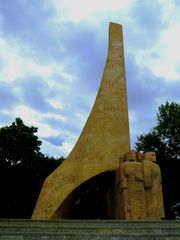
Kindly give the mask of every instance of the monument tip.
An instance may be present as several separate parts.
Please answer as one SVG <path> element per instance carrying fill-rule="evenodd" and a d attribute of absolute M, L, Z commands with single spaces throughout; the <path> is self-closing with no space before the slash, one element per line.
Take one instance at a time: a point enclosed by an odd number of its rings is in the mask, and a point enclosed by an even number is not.
<path fill-rule="evenodd" d="M 121 27 L 122 29 L 122 24 L 120 24 L 113 22 L 109 22 L 109 26 L 110 28 L 113 27 Z"/>

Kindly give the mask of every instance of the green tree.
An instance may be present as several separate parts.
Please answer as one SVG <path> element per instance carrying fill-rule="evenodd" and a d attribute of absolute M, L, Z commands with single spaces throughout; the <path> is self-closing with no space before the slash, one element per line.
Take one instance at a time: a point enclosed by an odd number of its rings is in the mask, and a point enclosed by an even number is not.
<path fill-rule="evenodd" d="M 37 128 L 33 127 L 34 126 L 30 127 L 26 126 L 20 118 L 16 118 L 14 122 L 9 126 L 2 127 L 0 130 L 0 163 L 3 164 L 8 164 L 12 166 L 14 165 L 21 164 L 26 164 L 26 166 L 29 166 L 37 155 L 40 155 L 40 148 L 41 142 L 35 134 L 37 132 Z"/>
<path fill-rule="evenodd" d="M 165 160 L 180 160 L 180 104 L 172 102 L 171 103 L 167 102 L 165 104 L 160 106 L 158 110 L 157 117 L 157 125 L 147 134 L 142 135 L 138 137 L 138 141 L 136 143 L 136 150 L 141 151 L 146 151 L 151 150 L 156 152 L 158 156 L 158 161 Z"/>
<path fill-rule="evenodd" d="M 161 169 L 163 186 L 164 198 L 166 217 L 168 218 L 172 218 L 170 211 L 170 206 L 180 201 L 180 193 L 179 189 L 180 175 L 180 104 L 173 102 L 167 102 L 158 108 L 157 119 L 157 124 L 149 133 L 145 134 L 139 136 L 137 140 L 135 149 L 138 151 L 144 151 L 142 152 L 151 151 L 155 151 L 157 156 L 157 162 Z"/>
<path fill-rule="evenodd" d="M 45 179 L 64 159 L 63 157 L 57 158 L 44 156 L 40 151 L 41 142 L 35 134 L 37 133 L 37 127 L 30 127 L 26 126 L 20 118 L 16 118 L 14 122 L 9 126 L 2 127 L 0 130 L 0 187 L 1 191 L 0 206 L 0 218 L 30 218 L 31 216 L 41 189 L 43 183 Z"/>

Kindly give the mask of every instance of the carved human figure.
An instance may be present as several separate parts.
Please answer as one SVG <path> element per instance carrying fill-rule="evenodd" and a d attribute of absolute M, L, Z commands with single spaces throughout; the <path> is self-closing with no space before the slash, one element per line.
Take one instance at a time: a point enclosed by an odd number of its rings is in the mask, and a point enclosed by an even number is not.
<path fill-rule="evenodd" d="M 145 219 L 146 217 L 145 193 L 144 187 L 144 183 L 142 167 L 142 163 L 137 161 L 136 153 L 133 151 L 129 151 L 125 156 L 124 162 L 121 164 L 120 169 L 120 183 L 119 183 L 121 210 L 120 217 L 121 219 L 132 220 Z"/>
<path fill-rule="evenodd" d="M 146 209 L 147 219 L 152 219 L 156 220 L 164 218 L 164 211 L 163 198 L 162 189 L 161 174 L 159 166 L 156 163 L 156 156 L 155 152 L 147 152 L 143 154 L 142 161 L 143 168 L 144 182 L 145 193 L 146 203 Z"/>
<path fill-rule="evenodd" d="M 142 162 L 143 158 L 143 153 L 141 152 L 136 152 L 137 161 L 140 162 Z"/>

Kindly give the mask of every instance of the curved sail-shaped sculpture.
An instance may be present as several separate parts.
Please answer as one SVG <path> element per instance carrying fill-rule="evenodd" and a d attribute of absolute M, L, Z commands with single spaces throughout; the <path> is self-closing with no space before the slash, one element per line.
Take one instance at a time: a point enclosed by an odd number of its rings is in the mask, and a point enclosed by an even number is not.
<path fill-rule="evenodd" d="M 70 194 L 83 183 L 89 179 L 103 172 L 115 170 L 119 167 L 119 161 L 120 157 L 130 150 L 130 144 L 127 101 L 124 58 L 123 43 L 122 30 L 122 26 L 114 23 L 110 23 L 109 32 L 109 43 L 107 59 L 101 83 L 94 105 L 82 132 L 78 140 L 73 149 L 65 161 L 51 174 L 46 179 L 43 186 L 33 213 L 32 219 L 39 219 L 62 218 L 64 217 L 63 213 L 66 208 Z"/>

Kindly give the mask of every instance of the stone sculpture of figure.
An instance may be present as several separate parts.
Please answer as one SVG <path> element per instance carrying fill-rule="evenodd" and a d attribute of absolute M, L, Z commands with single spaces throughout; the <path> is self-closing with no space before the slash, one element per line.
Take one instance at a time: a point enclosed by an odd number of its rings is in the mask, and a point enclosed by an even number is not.
<path fill-rule="evenodd" d="M 146 203 L 146 211 L 147 219 L 151 219 L 156 220 L 164 218 L 164 213 L 163 198 L 162 189 L 161 174 L 159 166 L 156 163 L 156 156 L 155 152 L 147 152 L 143 154 L 142 161 L 143 168 L 144 182 L 145 193 Z"/>
<path fill-rule="evenodd" d="M 164 218 L 164 212 L 163 199 L 160 168 L 156 163 L 156 156 L 155 152 L 147 152 L 143 154 L 141 152 L 135 153 L 134 151 L 130 151 L 125 155 L 124 160 L 121 164 L 119 169 L 117 172 L 116 182 L 118 189 L 116 196 L 116 214 L 116 218 L 124 219 L 128 220 L 149 219 L 156 220 Z"/>
<path fill-rule="evenodd" d="M 142 162 L 143 157 L 143 153 L 141 152 L 136 152 L 137 161 L 140 162 Z"/>
<path fill-rule="evenodd" d="M 145 191 L 144 188 L 144 180 L 142 168 L 142 164 L 141 162 L 137 162 L 137 157 L 135 151 L 131 151 L 124 155 L 126 156 L 125 157 L 124 162 L 121 164 L 119 172 L 120 176 L 119 188 L 120 192 L 120 206 L 121 204 L 120 211 L 120 217 L 121 219 L 132 220 L 145 219 L 146 217 Z"/>

